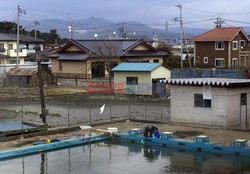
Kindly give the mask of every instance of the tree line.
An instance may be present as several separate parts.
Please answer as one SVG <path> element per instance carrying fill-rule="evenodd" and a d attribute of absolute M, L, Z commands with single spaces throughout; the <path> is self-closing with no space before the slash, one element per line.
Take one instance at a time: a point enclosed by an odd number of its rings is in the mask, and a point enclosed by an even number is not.
<path fill-rule="evenodd" d="M 46 43 L 49 44 L 57 44 L 55 43 L 62 44 L 68 42 L 68 39 L 66 38 L 61 38 L 59 34 L 58 34 L 56 29 L 52 29 L 48 32 L 42 32 L 38 30 L 36 31 L 37 33 L 37 38 L 45 40 Z M 5 21 L 0 21 L 0 33 L 16 34 L 17 32 L 17 25 L 15 22 Z M 27 35 L 33 37 L 35 37 L 35 30 L 27 31 L 24 27 L 20 25 L 20 34 Z"/>

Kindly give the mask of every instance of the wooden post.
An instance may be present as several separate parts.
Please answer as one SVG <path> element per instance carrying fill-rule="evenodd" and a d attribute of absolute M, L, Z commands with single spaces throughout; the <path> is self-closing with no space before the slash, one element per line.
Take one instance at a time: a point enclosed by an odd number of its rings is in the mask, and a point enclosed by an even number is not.
<path fill-rule="evenodd" d="M 46 113 L 47 115 L 46 110 L 45 100 L 44 89 L 44 83 L 42 75 L 42 72 L 41 61 L 38 56 L 37 54 L 36 58 L 37 56 L 38 70 L 39 85 L 40 93 L 40 98 L 41 108 L 41 112 L 40 116 L 42 119 L 43 123 L 47 124 L 46 123 Z"/>

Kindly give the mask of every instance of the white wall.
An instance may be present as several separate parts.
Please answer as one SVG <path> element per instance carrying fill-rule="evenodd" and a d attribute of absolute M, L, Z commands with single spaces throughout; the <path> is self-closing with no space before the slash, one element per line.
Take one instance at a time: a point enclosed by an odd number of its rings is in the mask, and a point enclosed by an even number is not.
<path fill-rule="evenodd" d="M 141 84 L 139 85 L 130 85 L 130 87 L 136 94 L 147 95 L 152 95 L 152 84 L 151 73 L 149 72 L 114 72 L 114 81 L 116 91 L 118 88 L 117 84 L 121 84 L 120 89 L 122 85 L 123 90 L 124 88 L 123 92 L 126 93 L 128 92 L 126 91 L 127 87 L 126 82 L 127 77 L 138 77 L 138 84 Z M 144 83 L 146 85 L 143 87 Z"/>
<path fill-rule="evenodd" d="M 174 122 L 202 124 L 210 125 L 225 126 L 226 124 L 226 112 L 227 108 L 226 104 L 227 96 L 227 89 L 225 88 L 212 88 L 212 104 L 211 108 L 204 108 L 194 107 L 194 93 L 201 94 L 203 93 L 203 88 L 198 86 L 183 86 L 171 85 L 170 89 L 171 99 L 171 121 Z"/>

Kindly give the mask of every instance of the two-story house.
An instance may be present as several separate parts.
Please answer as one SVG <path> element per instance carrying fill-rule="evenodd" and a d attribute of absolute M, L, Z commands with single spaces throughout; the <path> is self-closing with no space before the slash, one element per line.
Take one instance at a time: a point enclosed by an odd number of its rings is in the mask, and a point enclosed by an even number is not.
<path fill-rule="evenodd" d="M 90 39 L 88 40 L 73 40 L 69 41 L 66 45 L 61 48 L 54 54 L 50 55 L 52 69 L 52 73 L 55 78 L 93 78 L 108 77 L 108 73 L 105 67 L 108 64 L 106 64 L 102 54 L 105 54 L 110 57 L 110 60 L 114 62 L 111 68 L 123 62 L 146 62 L 163 63 L 164 57 L 168 55 L 163 52 L 157 50 L 146 42 L 140 39 Z"/>
<path fill-rule="evenodd" d="M 17 58 L 16 60 L 17 54 L 17 36 L 14 34 L 12 34 L 0 33 L 0 64 L 16 64 Z M 20 56 L 19 62 L 20 60 L 19 64 L 24 64 L 25 62 L 25 58 L 26 58 L 30 55 L 36 53 L 36 51 L 43 51 L 44 44 L 44 40 L 38 39 L 24 35 L 20 35 L 20 43 L 19 58 Z"/>
<path fill-rule="evenodd" d="M 242 28 L 238 27 L 219 27 L 208 31 L 193 38 L 192 40 L 195 44 L 194 53 L 194 66 L 201 68 L 219 68 L 234 69 L 245 68 L 249 67 L 249 61 L 250 47 L 248 46 L 249 42 L 249 38 L 248 37 Z"/>

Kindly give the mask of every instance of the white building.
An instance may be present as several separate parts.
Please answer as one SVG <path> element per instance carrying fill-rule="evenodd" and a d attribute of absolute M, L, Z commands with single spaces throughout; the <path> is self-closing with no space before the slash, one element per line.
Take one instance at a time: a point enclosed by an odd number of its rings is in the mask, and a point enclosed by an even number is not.
<path fill-rule="evenodd" d="M 214 126 L 233 127 L 237 126 L 237 127 L 250 129 L 250 80 L 242 79 L 233 79 L 199 78 L 192 79 L 171 79 L 164 81 L 166 84 L 170 84 L 171 106 L 171 122 Z"/>
<path fill-rule="evenodd" d="M 12 34 L 0 33 L 0 64 L 16 64 L 17 58 L 17 36 L 14 34 Z M 43 51 L 44 45 L 44 41 L 40 39 L 38 39 L 31 37 L 23 35 L 20 35 L 19 58 L 20 63 L 18 64 L 25 64 L 25 58 L 31 55 L 32 54 L 36 53 L 36 51 Z"/>

